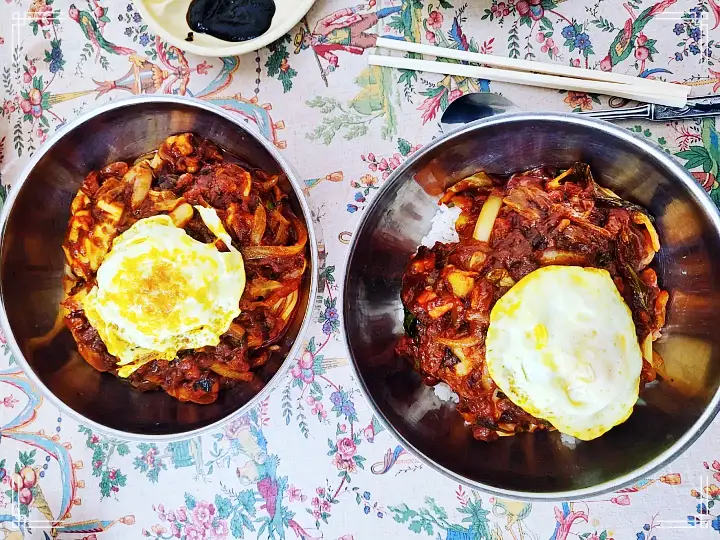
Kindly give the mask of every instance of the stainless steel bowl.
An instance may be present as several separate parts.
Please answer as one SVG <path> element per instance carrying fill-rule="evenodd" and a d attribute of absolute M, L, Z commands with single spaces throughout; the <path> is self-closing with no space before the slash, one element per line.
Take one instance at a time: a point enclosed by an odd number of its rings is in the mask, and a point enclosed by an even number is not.
<path fill-rule="evenodd" d="M 294 356 L 301 345 L 301 337 L 310 319 L 317 287 L 318 251 L 310 210 L 302 194 L 301 184 L 271 144 L 250 129 L 237 117 L 218 107 L 186 98 L 144 96 L 107 104 L 73 121 L 40 148 L 13 186 L 2 215 L 0 255 L 0 320 L 16 358 L 29 377 L 55 405 L 75 416 L 81 422 L 123 437 L 164 440 L 193 435 L 216 427 L 230 416 L 241 413 L 266 396 L 285 371 L 284 358 Z M 209 405 L 182 403 L 162 392 L 140 393 L 111 375 L 99 373 L 81 359 L 69 331 L 64 330 L 46 347 L 33 350 L 31 340 L 48 332 L 53 326 L 63 294 L 61 283 L 64 259 L 61 247 L 69 217 L 70 203 L 87 173 L 113 161 L 131 159 L 158 147 L 168 135 L 188 131 L 205 137 L 244 161 L 274 174 L 284 173 L 287 181 L 283 187 L 289 195 L 295 211 L 308 227 L 310 260 L 295 321 L 281 344 L 281 350 L 258 374 L 265 387 L 245 386 L 221 393 L 217 401 Z"/>
<path fill-rule="evenodd" d="M 720 241 L 720 216 L 710 199 L 681 166 L 661 150 L 610 124 L 573 115 L 524 113 L 499 116 L 474 122 L 428 145 L 397 169 L 366 209 L 351 246 L 343 295 L 344 326 L 350 356 L 367 398 L 388 427 L 423 463 L 457 481 L 497 494 L 528 499 L 555 500 L 586 497 L 625 486 L 663 466 L 689 446 L 710 423 L 720 407 Z M 451 404 L 440 403 L 406 362 L 394 356 L 393 349 L 402 332 L 403 308 L 399 297 L 402 276 L 409 258 L 430 229 L 440 194 L 449 186 L 477 170 L 505 174 L 541 165 L 568 166 L 576 161 L 588 162 L 599 182 L 649 209 L 656 218 L 663 247 L 655 263 L 661 285 L 670 293 L 666 328 L 656 348 L 665 361 L 670 378 L 644 391 L 630 419 L 593 442 L 579 442 L 574 449 L 565 445 L 557 432 L 508 437 L 492 443 L 476 442 Z"/>

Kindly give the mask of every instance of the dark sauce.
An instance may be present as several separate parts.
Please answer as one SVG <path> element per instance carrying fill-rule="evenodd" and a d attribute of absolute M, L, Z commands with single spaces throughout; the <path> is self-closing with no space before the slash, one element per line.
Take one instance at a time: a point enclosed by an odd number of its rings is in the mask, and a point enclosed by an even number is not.
<path fill-rule="evenodd" d="M 196 32 L 207 34 L 224 41 L 239 42 L 253 39 L 265 33 L 270 27 L 276 8 L 274 0 L 192 0 L 186 18 L 188 25 Z"/>

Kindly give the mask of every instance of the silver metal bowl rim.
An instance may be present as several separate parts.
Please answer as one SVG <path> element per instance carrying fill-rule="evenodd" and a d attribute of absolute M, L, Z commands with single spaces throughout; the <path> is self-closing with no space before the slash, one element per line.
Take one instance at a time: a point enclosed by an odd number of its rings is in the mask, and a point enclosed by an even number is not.
<path fill-rule="evenodd" d="M 35 153 L 19 175 L 19 180 L 13 184 L 0 217 L 0 254 L 4 244 L 5 231 L 9 216 L 19 191 L 40 159 L 63 137 L 89 120 L 112 110 L 150 103 L 175 104 L 197 108 L 217 115 L 231 122 L 254 139 L 268 151 L 286 175 L 294 191 L 299 204 L 306 218 L 310 255 L 313 271 L 310 277 L 309 293 L 305 313 L 295 341 L 277 371 L 262 389 L 243 406 L 219 420 L 203 427 L 179 433 L 148 435 L 123 431 L 108 427 L 91 420 L 69 407 L 61 400 L 41 381 L 27 361 L 16 341 L 10 326 L 5 307 L 0 282 L 0 326 L 5 333 L 8 345 L 26 376 L 52 404 L 78 422 L 115 437 L 133 441 L 169 442 L 187 439 L 218 430 L 223 426 L 246 413 L 268 396 L 290 368 L 291 360 L 296 357 L 303 344 L 304 337 L 311 320 L 317 295 L 319 264 L 317 242 L 311 210 L 293 171 L 269 141 L 226 110 L 218 106 L 191 98 L 171 96 L 137 96 L 109 102 L 84 114 L 64 126 L 49 138 Z"/>
<path fill-rule="evenodd" d="M 344 345 L 353 370 L 362 392 L 374 412 L 383 425 L 391 433 L 425 465 L 448 478 L 474 489 L 478 489 L 497 496 L 540 502 L 579 500 L 618 490 L 633 484 L 667 465 L 688 449 L 702 434 L 720 411 L 720 387 L 716 392 L 706 409 L 688 431 L 667 449 L 644 465 L 631 472 L 609 481 L 587 488 L 554 492 L 532 492 L 504 489 L 468 479 L 434 462 L 415 447 L 395 429 L 376 404 L 366 385 L 347 339 L 348 334 L 344 314 L 350 262 L 354 255 L 358 241 L 367 224 L 367 218 L 379 203 L 382 194 L 395 189 L 404 173 L 412 164 L 420 160 L 447 142 L 472 132 L 479 128 L 486 128 L 495 125 L 527 121 L 552 121 L 577 125 L 605 132 L 637 147 L 657 160 L 681 181 L 682 181 L 711 219 L 715 230 L 720 234 L 720 214 L 709 196 L 681 165 L 655 145 L 637 137 L 627 130 L 618 127 L 608 122 L 571 113 L 521 113 L 505 113 L 471 122 L 436 139 L 422 148 L 395 170 L 377 193 L 364 211 L 350 244 L 347 258 L 343 287 L 342 317 Z"/>

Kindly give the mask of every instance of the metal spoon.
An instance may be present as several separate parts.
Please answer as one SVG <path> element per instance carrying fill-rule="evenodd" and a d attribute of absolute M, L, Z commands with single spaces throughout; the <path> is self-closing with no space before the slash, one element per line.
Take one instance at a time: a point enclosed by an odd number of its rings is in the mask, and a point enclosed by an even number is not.
<path fill-rule="evenodd" d="M 466 124 L 472 121 L 507 112 L 515 112 L 520 110 L 515 104 L 508 99 L 498 94 L 490 93 L 470 93 L 462 96 L 451 102 L 443 113 L 440 121 L 443 131 L 446 132 L 460 125 Z"/>
<path fill-rule="evenodd" d="M 720 115 L 720 96 L 710 96 L 706 97 L 689 98 L 687 106 L 683 108 L 674 108 L 660 105 L 648 104 L 635 107 L 612 110 L 590 111 L 580 113 L 588 116 L 610 120 L 621 120 L 638 118 L 654 121 L 662 121 L 713 116 Z M 465 124 L 471 121 L 501 113 L 519 111 L 518 107 L 505 97 L 492 93 L 471 93 L 463 96 L 450 103 L 441 118 L 441 125 L 444 131 L 450 130 L 460 124 Z"/>

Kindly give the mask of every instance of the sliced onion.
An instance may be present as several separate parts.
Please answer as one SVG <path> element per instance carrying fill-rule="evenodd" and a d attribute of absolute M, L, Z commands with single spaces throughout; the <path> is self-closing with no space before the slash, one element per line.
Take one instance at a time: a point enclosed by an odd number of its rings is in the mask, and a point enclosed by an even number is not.
<path fill-rule="evenodd" d="M 154 209 L 158 211 L 171 211 L 185 200 L 182 198 L 177 198 L 173 192 L 169 190 L 164 190 L 158 191 L 154 190 L 150 190 L 148 196 L 153 202 Z"/>
<path fill-rule="evenodd" d="M 158 171 L 162 166 L 164 162 L 161 156 L 160 156 L 158 152 L 155 152 L 151 161 L 150 162 L 150 166 L 154 171 Z"/>
<path fill-rule="evenodd" d="M 243 169 L 242 179 L 244 183 L 243 192 L 243 196 L 247 198 L 249 196 L 252 186 L 252 175 L 247 171 Z"/>
<path fill-rule="evenodd" d="M 273 175 L 270 179 L 264 182 L 259 182 L 259 187 L 264 191 L 268 191 L 271 189 L 278 183 L 279 177 L 278 175 Z"/>
<path fill-rule="evenodd" d="M 444 297 L 445 301 L 434 306 L 428 309 L 428 314 L 431 318 L 436 319 L 442 316 L 449 311 L 455 306 L 455 301 L 451 298 Z"/>
<path fill-rule="evenodd" d="M 278 228 L 277 226 L 275 237 L 273 241 L 275 245 L 281 245 L 287 242 L 289 231 L 289 223 L 279 223 Z"/>
<path fill-rule="evenodd" d="M 133 166 L 123 177 L 123 181 L 127 183 L 132 183 L 133 188 L 131 200 L 131 207 L 136 208 L 144 201 L 148 194 L 150 189 L 153 177 L 153 173 L 147 161 L 143 161 L 138 164 Z"/>
<path fill-rule="evenodd" d="M 487 256 L 484 252 L 478 250 L 478 251 L 474 252 L 470 258 L 468 265 L 472 270 L 477 270 L 483 265 L 487 258 Z"/>
<path fill-rule="evenodd" d="M 81 189 L 74 198 L 71 204 L 71 214 L 75 214 L 79 211 L 86 208 L 90 205 L 90 199 Z"/>
<path fill-rule="evenodd" d="M 477 221 L 473 234 L 473 238 L 479 241 L 488 242 L 490 238 L 496 218 L 503 203 L 503 199 L 497 195 L 491 194 L 484 203 Z"/>
<path fill-rule="evenodd" d="M 103 199 L 97 200 L 96 206 L 103 211 L 111 216 L 112 220 L 117 224 L 122 216 L 124 209 L 124 205 L 118 202 L 111 202 L 109 203 Z"/>
<path fill-rule="evenodd" d="M 282 288 L 284 284 L 280 282 L 268 279 L 258 276 L 251 280 L 247 287 L 247 294 L 254 298 L 261 297 L 266 299 L 274 292 Z"/>
<path fill-rule="evenodd" d="M 462 348 L 475 346 L 480 344 L 482 339 L 476 336 L 466 336 L 466 337 L 457 339 L 441 338 L 436 338 L 436 341 L 441 344 L 454 349 L 457 347 Z"/>
<path fill-rule="evenodd" d="M 250 237 L 252 245 L 260 245 L 267 225 L 267 214 L 264 205 L 261 200 L 256 209 L 253 218 L 253 225 Z"/>
<path fill-rule="evenodd" d="M 156 151 L 152 151 L 147 153 L 143 154 L 136 159 L 134 160 L 133 165 L 137 165 L 143 162 L 147 162 L 150 163 L 154 159 L 157 154 L 157 152 Z"/>
<path fill-rule="evenodd" d="M 251 311 L 259 307 L 263 307 L 275 312 L 280 309 L 287 296 L 293 292 L 299 289 L 302 279 L 297 278 L 292 280 L 284 279 L 280 287 L 271 292 L 272 293 L 261 301 L 250 300 L 246 298 L 242 300 L 240 306 L 243 311 Z M 247 296 L 252 296 L 249 292 Z"/>
<path fill-rule="evenodd" d="M 667 291 L 661 290 L 655 302 L 655 324 L 656 330 L 653 337 L 656 339 L 660 337 L 660 329 L 665 326 L 666 318 L 667 304 L 669 300 L 669 294 Z"/>
<path fill-rule="evenodd" d="M 642 342 L 641 347 L 642 354 L 643 358 L 647 361 L 653 366 L 653 347 L 652 345 L 653 341 L 652 337 L 652 333 L 649 333 Z"/>
<path fill-rule="evenodd" d="M 649 236 L 652 248 L 655 252 L 659 251 L 661 247 L 659 237 L 655 228 L 648 216 L 641 212 L 634 212 L 632 216 L 633 222 L 637 224 L 645 226 Z"/>
<path fill-rule="evenodd" d="M 191 205 L 187 203 L 183 203 L 173 210 L 169 215 L 173 222 L 176 227 L 182 228 L 192 219 L 194 211 Z"/>
<path fill-rule="evenodd" d="M 446 190 L 442 198 L 440 199 L 439 204 L 447 204 L 456 194 L 468 189 L 473 188 L 492 187 L 493 183 L 489 176 L 483 172 L 479 172 L 458 182 Z"/>
<path fill-rule="evenodd" d="M 288 230 L 290 223 L 282 214 L 279 208 L 277 208 L 271 213 L 271 218 L 272 222 L 276 224 L 275 237 L 273 241 L 275 245 L 280 245 L 284 244 L 287 240 Z"/>
<path fill-rule="evenodd" d="M 298 298 L 298 294 L 297 290 L 296 290 L 286 297 L 285 306 L 283 312 L 279 316 L 282 320 L 287 321 L 292 314 L 296 305 Z"/>
<path fill-rule="evenodd" d="M 653 259 L 654 259 L 655 253 L 651 245 L 647 245 L 646 253 L 642 260 L 638 264 L 640 270 L 644 269 L 649 266 Z"/>
<path fill-rule="evenodd" d="M 565 171 L 547 183 L 547 189 L 556 189 L 560 187 L 560 182 L 574 171 L 573 167 Z"/>
<path fill-rule="evenodd" d="M 240 380 L 248 382 L 253 379 L 254 376 L 252 372 L 248 371 L 242 372 L 236 371 L 229 368 L 223 364 L 219 363 L 215 363 L 210 366 L 211 370 L 221 376 L 224 377 L 236 380 Z"/>
<path fill-rule="evenodd" d="M 244 257 L 249 260 L 270 257 L 277 257 L 294 256 L 303 251 L 306 245 L 308 236 L 304 224 L 297 218 L 293 216 L 291 222 L 297 234 L 297 243 L 291 246 L 253 246 L 245 247 L 242 251 Z"/>
<path fill-rule="evenodd" d="M 473 362 L 466 356 L 464 352 L 462 347 L 453 347 L 452 352 L 457 356 L 460 361 L 460 363 L 454 366 L 454 370 L 457 375 L 462 377 L 470 373 L 474 366 Z"/>
<path fill-rule="evenodd" d="M 587 264 L 587 259 L 585 255 L 564 250 L 550 249 L 542 250 L 538 255 L 538 261 L 542 266 L 553 265 L 569 265 L 582 266 Z"/>
<path fill-rule="evenodd" d="M 256 369 L 265 365 L 268 361 L 270 357 L 270 352 L 278 349 L 272 349 L 273 346 L 270 347 L 251 360 L 250 364 L 252 369 Z"/>
<path fill-rule="evenodd" d="M 490 271 L 485 277 L 492 283 L 499 286 L 504 287 L 511 287 L 515 284 L 515 280 L 511 277 L 508 271 L 504 268 L 500 268 Z"/>
<path fill-rule="evenodd" d="M 113 177 L 111 177 L 105 181 L 98 191 L 95 196 L 96 200 L 113 201 L 121 196 L 125 190 L 126 185 L 123 181 Z"/>
<path fill-rule="evenodd" d="M 243 327 L 236 323 L 231 323 L 226 333 L 239 341 L 243 339 L 246 333 L 246 331 Z"/>

